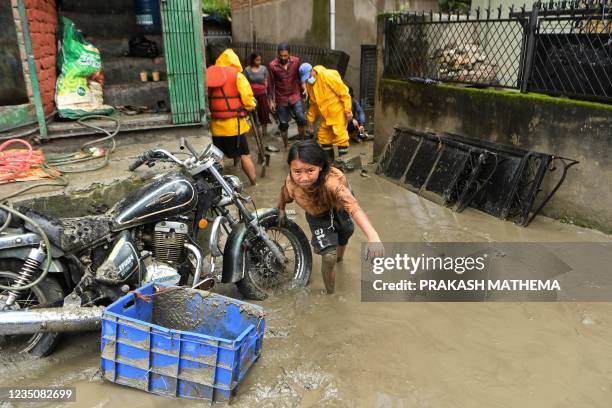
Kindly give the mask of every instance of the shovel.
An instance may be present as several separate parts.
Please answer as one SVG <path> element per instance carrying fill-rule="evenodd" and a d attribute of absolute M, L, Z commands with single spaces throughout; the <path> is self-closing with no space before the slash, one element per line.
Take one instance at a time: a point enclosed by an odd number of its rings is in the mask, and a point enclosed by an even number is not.
<path fill-rule="evenodd" d="M 266 169 L 269 165 L 270 159 L 270 154 L 266 153 L 264 148 L 262 136 L 259 131 L 258 124 L 252 112 L 249 112 L 249 119 L 254 136 L 257 145 L 258 153 L 258 164 L 263 164 L 260 177 L 264 178 L 266 173 Z"/>

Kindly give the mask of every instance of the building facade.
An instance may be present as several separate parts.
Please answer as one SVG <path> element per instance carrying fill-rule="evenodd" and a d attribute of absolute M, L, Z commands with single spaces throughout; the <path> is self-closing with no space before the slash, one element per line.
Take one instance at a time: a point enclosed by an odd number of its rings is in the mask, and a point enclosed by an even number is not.
<path fill-rule="evenodd" d="M 251 41 L 254 35 L 257 41 L 274 43 L 283 42 L 321 47 L 330 47 L 330 0 L 231 0 L 232 16 L 232 33 L 234 41 Z M 387 0 L 335 0 L 335 48 L 351 55 L 345 79 L 355 90 L 357 96 L 359 92 L 360 57 L 362 44 L 376 44 L 376 19 L 379 14 L 395 10 L 410 11 L 422 11 L 437 10 L 437 0 L 413 0 L 409 1 Z"/>

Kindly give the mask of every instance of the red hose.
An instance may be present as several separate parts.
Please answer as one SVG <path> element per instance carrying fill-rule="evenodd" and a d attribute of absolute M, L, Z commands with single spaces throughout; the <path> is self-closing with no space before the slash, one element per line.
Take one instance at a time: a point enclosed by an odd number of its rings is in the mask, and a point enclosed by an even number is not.
<path fill-rule="evenodd" d="M 9 181 L 18 179 L 26 176 L 30 169 L 34 165 L 40 165 L 44 159 L 41 155 L 36 155 L 31 146 L 27 141 L 19 139 L 10 139 L 0 145 L 0 181 Z M 26 147 L 28 149 L 16 149 L 8 150 L 6 147 L 15 144 L 20 144 Z"/>

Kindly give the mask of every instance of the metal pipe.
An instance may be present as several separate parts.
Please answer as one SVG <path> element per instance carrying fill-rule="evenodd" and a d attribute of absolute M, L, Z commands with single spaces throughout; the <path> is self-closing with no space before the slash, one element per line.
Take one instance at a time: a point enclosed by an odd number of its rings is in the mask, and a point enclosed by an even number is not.
<path fill-rule="evenodd" d="M 196 287 L 200 282 L 199 283 L 202 267 L 202 255 L 199 249 L 195 246 L 189 243 L 185 243 L 184 246 L 187 249 L 193 254 L 196 259 L 196 269 L 194 274 L 193 283 L 193 287 Z"/>
<path fill-rule="evenodd" d="M 335 0 L 330 0 L 329 6 L 330 10 L 330 49 L 334 50 L 336 47 L 336 40 L 335 42 L 336 32 L 335 17 L 336 13 Z"/>
<path fill-rule="evenodd" d="M 30 78 L 34 100 L 35 108 L 41 139 L 45 139 L 47 136 L 47 127 L 45 119 L 44 111 L 36 68 L 34 52 L 32 45 L 26 8 L 23 0 L 17 0 L 19 16 L 21 23 L 22 31 L 29 70 Z"/>
<path fill-rule="evenodd" d="M 0 312 L 0 336 L 11 335 L 29 334 L 41 332 L 72 332 L 96 330 L 100 328 L 104 307 L 66 307 L 64 308 L 53 308 Z"/>
<path fill-rule="evenodd" d="M 226 224 L 228 221 L 224 216 L 219 216 L 214 219 L 211 229 L 209 244 L 209 250 L 212 256 L 215 257 L 223 256 L 223 254 L 218 247 L 218 243 L 220 230 L 222 226 L 222 224 Z"/>
<path fill-rule="evenodd" d="M 251 43 L 254 48 L 255 46 L 255 32 L 253 16 L 253 0 L 249 0 L 249 25 L 251 37 Z"/>

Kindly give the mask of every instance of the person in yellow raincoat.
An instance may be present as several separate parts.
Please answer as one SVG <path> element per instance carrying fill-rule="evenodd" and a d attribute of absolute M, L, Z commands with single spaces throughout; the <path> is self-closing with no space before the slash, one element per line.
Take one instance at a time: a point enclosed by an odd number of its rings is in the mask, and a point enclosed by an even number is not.
<path fill-rule="evenodd" d="M 242 72 L 243 70 L 239 58 L 232 49 L 226 49 L 217 59 L 215 65 L 207 69 L 207 76 L 209 103 L 209 107 L 211 114 L 210 128 L 214 145 L 220 149 L 229 158 L 240 159 L 242 168 L 252 185 L 256 185 L 256 169 L 251 157 L 246 136 L 250 129 L 247 119 L 248 112 L 256 108 L 256 102 L 250 84 Z"/>
<path fill-rule="evenodd" d="M 307 63 L 303 63 L 299 70 L 301 80 L 305 82 L 310 104 L 307 116 L 308 126 L 312 134 L 313 124 L 318 116 L 322 118 L 317 135 L 317 141 L 333 161 L 334 153 L 334 146 L 337 146 L 339 155 L 348 154 L 349 138 L 347 126 L 352 119 L 352 105 L 348 87 L 344 83 L 338 71 L 326 68 L 320 65 L 313 67 Z"/>

